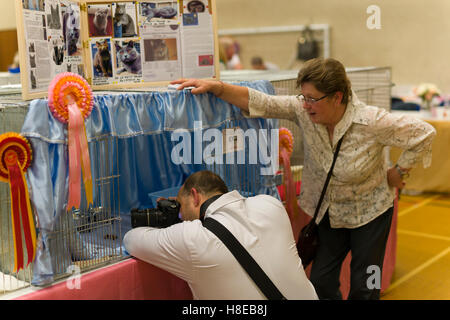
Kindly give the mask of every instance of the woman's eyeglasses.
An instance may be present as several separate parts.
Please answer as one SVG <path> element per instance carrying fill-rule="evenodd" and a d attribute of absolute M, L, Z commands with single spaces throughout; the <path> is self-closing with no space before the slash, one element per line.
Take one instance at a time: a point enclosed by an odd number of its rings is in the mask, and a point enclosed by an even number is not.
<path fill-rule="evenodd" d="M 303 102 L 308 104 L 311 105 L 312 105 L 323 99 L 329 95 L 325 95 L 322 97 L 317 99 L 305 97 L 303 94 L 299 94 L 298 96 Z"/>

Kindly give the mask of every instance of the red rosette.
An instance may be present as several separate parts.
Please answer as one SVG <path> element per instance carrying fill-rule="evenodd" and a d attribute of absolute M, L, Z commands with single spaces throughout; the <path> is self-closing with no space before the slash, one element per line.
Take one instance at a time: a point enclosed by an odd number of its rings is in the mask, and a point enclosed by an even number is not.
<path fill-rule="evenodd" d="M 28 140 L 19 134 L 12 132 L 8 132 L 0 135 L 0 181 L 9 182 L 9 174 L 8 167 L 13 161 L 17 160 L 22 171 L 25 172 L 30 165 L 32 158 L 32 150 Z"/>
<path fill-rule="evenodd" d="M 30 145 L 26 139 L 17 133 L 9 132 L 4 134 L 0 135 L 0 180 L 8 183 L 10 188 L 11 206 L 11 215 L 12 229 L 14 248 L 14 272 L 24 268 L 25 258 L 23 251 L 22 233 L 25 241 L 25 244 L 28 255 L 27 265 L 33 261 L 36 251 L 36 234 L 26 181 L 24 174 L 31 162 L 32 156 L 32 150 Z"/>

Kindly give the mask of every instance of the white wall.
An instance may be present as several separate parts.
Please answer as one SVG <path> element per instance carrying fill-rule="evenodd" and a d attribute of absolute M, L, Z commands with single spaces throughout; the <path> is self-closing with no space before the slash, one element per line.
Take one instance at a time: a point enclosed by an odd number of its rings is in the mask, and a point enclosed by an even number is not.
<path fill-rule="evenodd" d="M 398 84 L 417 84 L 421 82 L 432 82 L 450 94 L 450 0 L 444 0 L 239 0 L 217 0 L 218 22 L 219 29 L 245 28 L 252 27 L 297 25 L 302 24 L 330 24 L 331 57 L 338 59 L 347 67 L 371 66 L 392 66 L 393 81 Z M 283 68 L 287 67 L 295 49 L 297 34 L 288 33 L 284 34 L 245 36 L 236 37 L 242 48 L 242 61 L 245 67 L 250 67 L 250 60 L 253 55 L 260 55 Z M 381 29 L 368 30 L 366 22 L 369 16 L 366 11 L 370 5 L 377 5 L 381 10 Z"/>
<path fill-rule="evenodd" d="M 15 8 L 15 0 L 0 0 L 0 30 L 7 30 L 16 29 Z"/>

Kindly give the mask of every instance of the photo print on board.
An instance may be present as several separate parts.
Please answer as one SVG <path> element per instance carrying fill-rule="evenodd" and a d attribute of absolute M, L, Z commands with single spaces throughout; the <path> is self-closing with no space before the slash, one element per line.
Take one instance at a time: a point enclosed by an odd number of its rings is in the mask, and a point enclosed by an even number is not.
<path fill-rule="evenodd" d="M 183 25 L 186 26 L 197 26 L 199 23 L 198 17 L 198 13 L 184 13 L 183 16 Z"/>
<path fill-rule="evenodd" d="M 201 1 L 197 0 L 187 1 L 186 8 L 187 12 L 192 13 L 201 13 L 205 12 L 206 8 L 206 5 Z"/>
<path fill-rule="evenodd" d="M 117 75 L 123 76 L 128 75 L 142 75 L 142 65 L 141 56 L 140 43 L 134 40 L 122 41 L 118 41 L 114 41 L 116 53 L 116 60 L 115 58 L 116 65 Z"/>
<path fill-rule="evenodd" d="M 23 8 L 24 9 L 39 11 L 44 11 L 44 1 L 46 0 L 22 0 L 22 4 Z"/>
<path fill-rule="evenodd" d="M 169 38 L 167 39 L 144 39 L 145 59 L 146 62 L 165 61 L 173 61 L 178 60 L 177 43 L 175 38 Z"/>
<path fill-rule="evenodd" d="M 34 42 L 30 42 L 28 48 L 28 52 L 31 53 L 35 53 L 35 44 Z"/>
<path fill-rule="evenodd" d="M 136 9 L 135 2 L 128 2 L 124 3 L 112 3 L 113 14 L 114 34 L 115 39 L 116 38 L 133 37 L 137 36 Z"/>
<path fill-rule="evenodd" d="M 35 72 L 34 70 L 30 70 L 30 86 L 32 90 L 37 88 L 37 83 L 36 78 L 34 72 Z"/>
<path fill-rule="evenodd" d="M 50 1 L 49 0 L 46 2 L 45 9 L 47 20 L 47 28 L 53 30 L 60 30 L 62 29 L 61 16 L 60 5 L 59 1 L 54 1 L 56 0 Z"/>
<path fill-rule="evenodd" d="M 110 39 L 98 39 L 92 41 L 91 46 L 93 73 L 94 79 L 103 78 L 113 78 L 112 64 L 111 47 L 111 43 Z"/>
<path fill-rule="evenodd" d="M 29 54 L 30 69 L 31 68 L 36 68 L 36 54 Z"/>
<path fill-rule="evenodd" d="M 72 4 L 67 5 L 69 6 L 62 6 L 63 28 L 63 32 L 66 54 L 69 56 L 79 55 L 81 52 L 80 26 L 80 10 L 79 6 Z"/>
<path fill-rule="evenodd" d="M 43 36 L 43 40 L 47 40 L 47 33 L 46 20 L 45 15 L 42 15 L 42 24 Z"/>
<path fill-rule="evenodd" d="M 139 3 L 139 23 L 141 26 L 146 25 L 159 25 L 174 24 L 178 23 L 178 1 L 165 1 L 163 2 L 143 2 Z"/>
<path fill-rule="evenodd" d="M 199 55 L 199 59 L 198 64 L 200 67 L 211 66 L 215 65 L 214 64 L 214 56 L 212 55 Z"/>
<path fill-rule="evenodd" d="M 112 33 L 113 27 L 112 19 L 111 4 L 106 4 L 104 5 L 88 5 L 88 19 L 89 37 L 99 37 L 112 36 L 113 32 Z"/>
<path fill-rule="evenodd" d="M 60 36 L 61 37 L 55 36 L 49 36 L 48 39 L 49 51 L 51 55 L 53 61 L 56 66 L 60 66 L 64 61 L 64 39 Z"/>

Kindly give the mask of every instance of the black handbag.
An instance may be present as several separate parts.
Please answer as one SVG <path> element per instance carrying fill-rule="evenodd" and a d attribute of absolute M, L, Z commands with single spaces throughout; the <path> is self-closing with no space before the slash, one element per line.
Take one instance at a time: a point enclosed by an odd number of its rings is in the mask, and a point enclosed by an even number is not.
<path fill-rule="evenodd" d="M 297 243 L 297 250 L 302 262 L 304 269 L 312 262 L 316 255 L 319 243 L 318 229 L 318 225 L 316 223 L 316 219 L 328 185 L 331 177 L 332 173 L 343 138 L 342 136 L 337 145 L 334 155 L 332 164 L 327 176 L 320 198 L 313 217 L 309 223 L 301 229 Z"/>
<path fill-rule="evenodd" d="M 312 30 L 308 27 L 305 27 L 298 41 L 297 55 L 297 59 L 306 61 L 315 58 L 317 58 L 319 54 L 319 47 L 317 41 L 314 39 Z"/>

